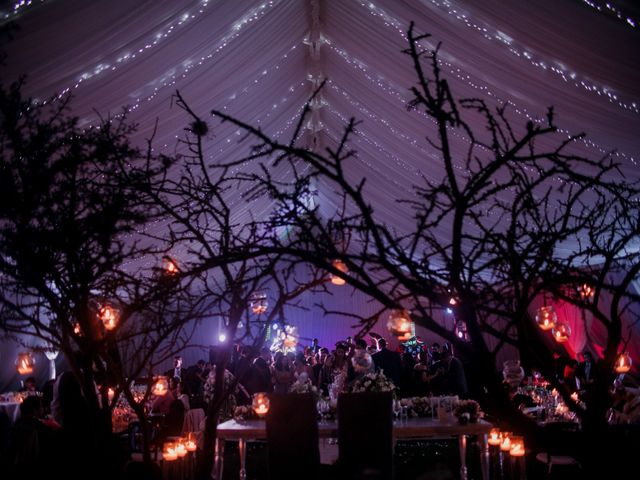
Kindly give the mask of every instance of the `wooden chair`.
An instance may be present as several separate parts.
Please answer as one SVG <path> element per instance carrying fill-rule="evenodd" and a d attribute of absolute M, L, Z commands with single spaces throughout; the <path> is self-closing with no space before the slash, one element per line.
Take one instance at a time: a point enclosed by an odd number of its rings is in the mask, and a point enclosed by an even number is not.
<path fill-rule="evenodd" d="M 318 441 L 318 433 L 316 401 L 312 394 L 287 394 L 285 395 L 271 395 L 269 411 L 266 416 L 267 444 L 267 450 L 269 477 L 275 479 L 314 479 L 319 478 L 320 460 Z"/>
<path fill-rule="evenodd" d="M 393 478 L 393 440 L 392 395 L 389 391 L 379 393 L 353 393 L 341 394 L 338 399 L 338 439 L 339 457 L 338 464 L 342 478 L 369 480 L 384 480 Z"/>

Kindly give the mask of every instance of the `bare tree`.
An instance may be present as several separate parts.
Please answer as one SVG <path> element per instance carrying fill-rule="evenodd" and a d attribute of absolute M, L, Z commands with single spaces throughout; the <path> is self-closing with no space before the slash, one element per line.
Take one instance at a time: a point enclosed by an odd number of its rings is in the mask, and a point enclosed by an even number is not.
<path fill-rule="evenodd" d="M 410 308 L 414 320 L 453 344 L 461 356 L 475 366 L 473 377 L 489 394 L 482 398 L 486 408 L 518 424 L 520 429 L 533 433 L 536 426 L 510 404 L 496 365 L 496 355 L 508 345 L 518 350 L 527 367 L 540 369 L 559 388 L 568 404 L 586 419 L 585 430 L 596 436 L 604 429 L 612 367 L 621 346 L 623 316 L 639 298 L 629 288 L 640 267 L 637 249 L 631 248 L 638 234 L 638 186 L 622 177 L 611 155 L 593 159 L 578 154 L 582 133 L 568 137 L 559 133 L 551 107 L 543 120 L 517 125 L 511 120 L 508 105 L 492 106 L 480 98 L 456 98 L 440 68 L 439 49 L 426 47 L 428 35 L 417 35 L 412 24 L 408 34 L 408 47 L 404 52 L 411 59 L 417 78 L 409 108 L 424 114 L 434 122 L 424 126 L 431 149 L 440 159 L 443 175 L 439 180 L 425 179 L 414 187 L 414 198 L 396 200 L 414 212 L 414 229 L 404 233 L 380 222 L 366 196 L 366 178 L 354 184 L 345 173 L 355 154 L 348 144 L 358 124 L 352 118 L 337 145 L 316 153 L 298 145 L 301 129 L 310 108 L 306 107 L 291 142 L 283 144 L 256 128 L 215 109 L 213 115 L 242 129 L 255 143 L 250 156 L 243 160 L 261 162 L 261 172 L 243 176 L 255 194 L 277 199 L 282 209 L 272 219 L 275 225 L 285 226 L 296 233 L 270 245 L 272 252 L 292 256 L 343 277 L 349 284 L 378 300 L 382 307 L 377 314 L 359 320 L 363 331 L 369 330 L 388 308 Z M 569 398 L 568 389 L 553 376 L 553 360 L 548 335 L 539 329 L 530 314 L 535 299 L 546 292 L 588 310 L 608 333 L 601 379 L 585 411 Z M 301 200 L 318 184 L 339 193 L 344 209 L 340 218 L 322 219 L 316 208 Z M 434 312 L 451 306 L 457 319 L 465 324 L 469 338 L 461 338 L 444 326 Z M 268 172 L 279 165 L 286 165 L 293 174 L 292 182 L 276 182 Z M 582 298 L 577 287 L 586 283 L 596 292 L 593 298 Z M 348 274 L 334 265 L 333 259 L 340 259 L 348 266 Z M 613 299 L 610 304 L 600 300 L 605 296 Z M 624 275 L 614 274 L 623 267 Z M 474 127 L 479 118 L 482 128 Z"/>
<path fill-rule="evenodd" d="M 129 172 L 139 163 L 147 166 L 145 173 L 153 178 L 165 172 L 169 162 L 159 162 L 131 145 L 130 138 L 136 128 L 123 116 L 116 120 L 107 117 L 98 127 L 81 129 L 69 112 L 69 97 L 42 105 L 21 97 L 22 80 L 0 90 L 0 289 L 0 329 L 28 346 L 61 351 L 80 384 L 89 405 L 97 442 L 103 445 L 110 436 L 110 413 L 115 400 L 109 405 L 107 391 L 109 385 L 119 394 L 123 390 L 137 411 L 143 408 L 134 402 L 129 387 L 131 381 L 188 343 L 190 336 L 186 323 L 200 318 L 202 302 L 190 295 L 191 280 L 178 272 L 167 272 L 160 266 L 166 245 L 148 243 L 138 232 L 160 212 L 143 192 L 140 178 Z M 143 267 L 145 262 L 153 264 L 152 268 Z"/>

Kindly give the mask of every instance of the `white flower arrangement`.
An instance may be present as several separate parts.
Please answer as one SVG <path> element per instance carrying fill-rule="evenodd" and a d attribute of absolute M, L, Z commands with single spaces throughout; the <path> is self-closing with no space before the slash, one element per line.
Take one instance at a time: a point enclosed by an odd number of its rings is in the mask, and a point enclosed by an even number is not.
<path fill-rule="evenodd" d="M 385 376 L 382 370 L 378 370 L 378 371 L 366 374 L 362 378 L 355 380 L 350 391 L 354 392 L 393 392 L 397 389 L 393 382 L 393 381 Z"/>
<path fill-rule="evenodd" d="M 307 393 L 311 393 L 318 397 L 319 395 L 317 387 L 314 386 L 311 381 L 307 378 L 306 380 L 297 379 L 290 387 L 288 391 L 289 393 L 302 394 Z"/>

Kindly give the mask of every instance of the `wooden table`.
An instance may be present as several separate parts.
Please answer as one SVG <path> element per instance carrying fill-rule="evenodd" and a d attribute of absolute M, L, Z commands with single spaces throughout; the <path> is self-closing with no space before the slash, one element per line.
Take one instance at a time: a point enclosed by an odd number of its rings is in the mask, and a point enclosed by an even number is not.
<path fill-rule="evenodd" d="M 458 424 L 455 419 L 445 422 L 430 418 L 409 418 L 411 419 L 394 421 L 393 428 L 394 441 L 399 440 L 434 438 L 458 438 L 461 465 L 460 476 L 462 480 L 467 480 L 466 451 L 467 437 L 471 435 L 478 435 L 482 446 L 481 457 L 482 473 L 483 479 L 487 480 L 489 476 L 489 461 L 488 434 L 493 425 L 485 421 L 463 425 Z M 230 420 L 218 425 L 215 449 L 215 464 L 214 471 L 216 479 L 221 480 L 223 467 L 224 445 L 225 441 L 238 441 L 240 461 L 240 469 L 239 476 L 240 480 L 246 480 L 246 442 L 250 440 L 266 440 L 266 425 L 264 420 L 249 420 L 238 422 L 234 420 Z M 336 420 L 318 423 L 319 438 L 338 438 L 338 426 Z"/>

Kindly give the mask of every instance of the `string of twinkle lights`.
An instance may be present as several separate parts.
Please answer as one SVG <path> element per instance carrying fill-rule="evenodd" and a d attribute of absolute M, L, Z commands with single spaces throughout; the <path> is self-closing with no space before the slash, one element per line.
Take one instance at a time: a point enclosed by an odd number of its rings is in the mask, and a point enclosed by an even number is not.
<path fill-rule="evenodd" d="M 532 66 L 546 71 L 550 71 L 561 77 L 563 81 L 575 87 L 580 88 L 594 95 L 594 98 L 603 97 L 619 107 L 640 114 L 640 101 L 623 101 L 618 94 L 612 89 L 597 83 L 554 60 L 544 59 L 542 55 L 534 52 L 533 49 L 522 46 L 511 37 L 487 24 L 474 21 L 458 7 L 454 6 L 450 0 L 419 0 L 426 6 L 432 5 L 479 33 L 488 40 L 497 42 L 504 45 L 510 53 L 529 62 Z M 405 39 L 406 35 L 404 24 L 389 14 L 383 9 L 372 2 L 360 0 L 359 4 L 373 15 L 382 19 L 386 27 L 395 29 Z"/>

